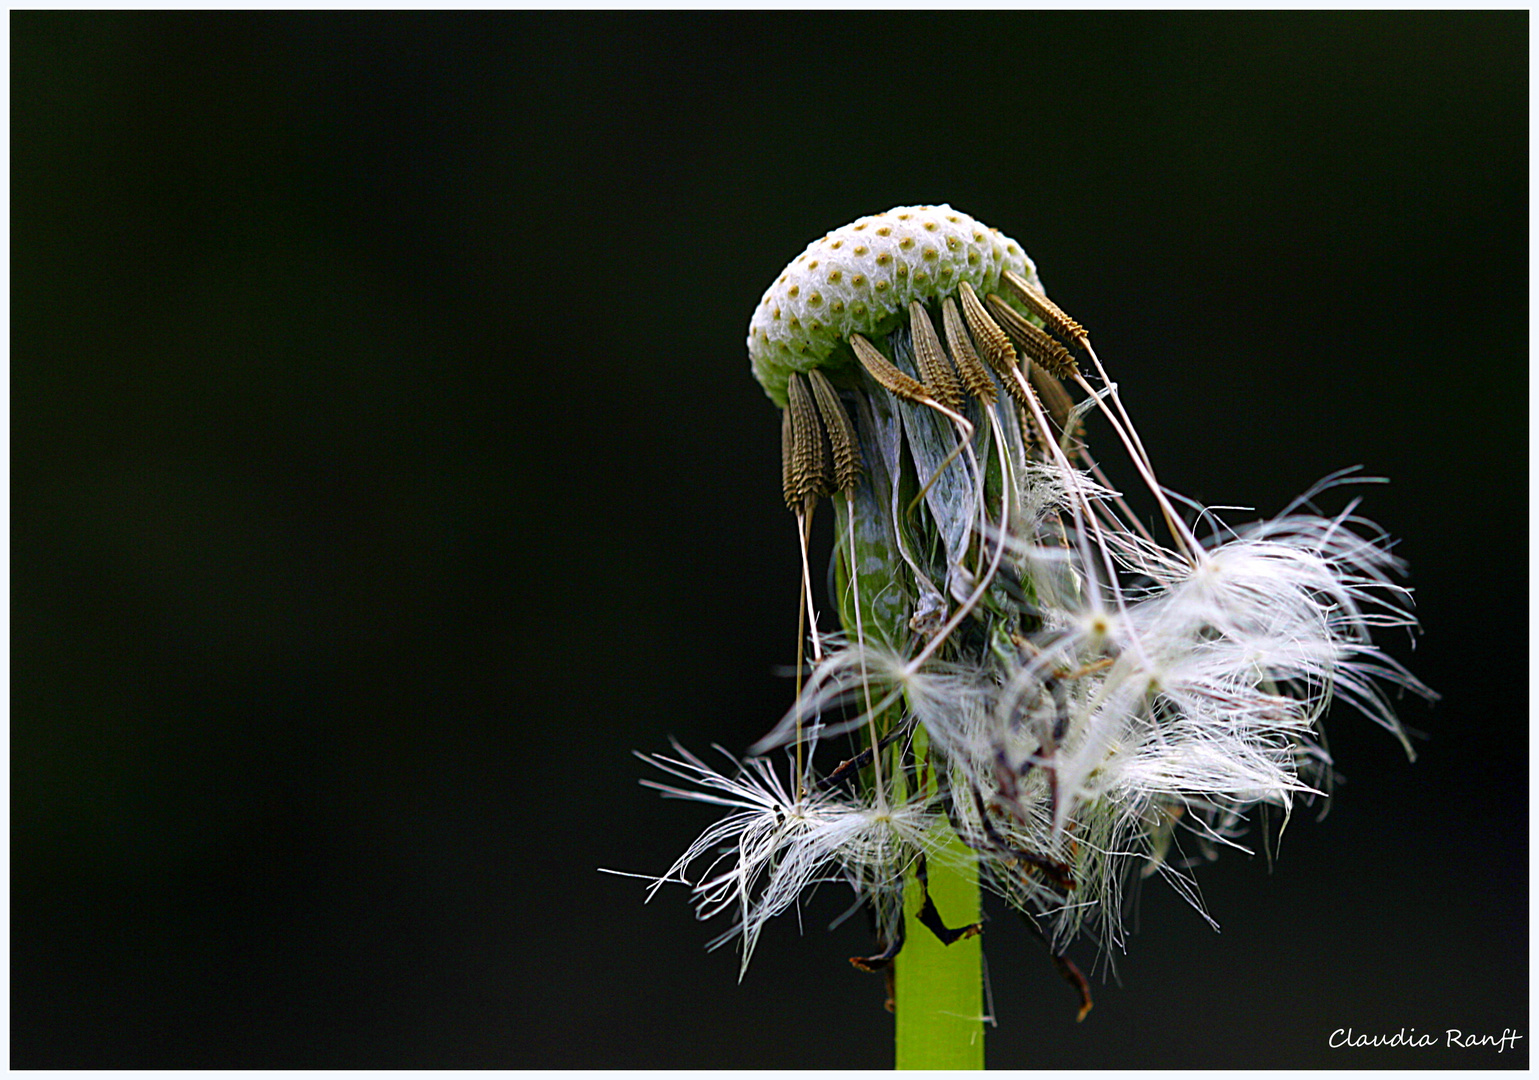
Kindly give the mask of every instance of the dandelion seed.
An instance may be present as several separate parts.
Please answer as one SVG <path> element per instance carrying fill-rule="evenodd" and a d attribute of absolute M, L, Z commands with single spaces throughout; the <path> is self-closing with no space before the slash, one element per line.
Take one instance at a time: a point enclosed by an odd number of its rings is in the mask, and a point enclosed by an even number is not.
<path fill-rule="evenodd" d="M 1372 631 L 1417 626 L 1386 536 L 1351 507 L 1331 518 L 1311 501 L 1349 477 L 1333 476 L 1275 519 L 1235 528 L 1160 487 L 1140 436 L 1082 326 L 1050 299 L 1020 244 L 947 206 L 909 206 L 861 219 L 816 241 L 766 290 L 749 323 L 751 371 L 783 414 L 785 500 L 795 517 L 803 568 L 796 691 L 786 712 L 745 759 L 720 772 L 684 750 L 643 758 L 684 785 L 645 781 L 668 796 L 716 805 L 725 811 L 650 888 L 686 883 L 702 918 L 732 918 L 712 947 L 739 941 L 745 970 L 765 923 L 821 884 L 840 881 L 871 909 L 878 948 L 855 966 L 888 972 L 903 1046 L 905 1026 L 983 1015 L 976 935 L 980 884 L 1020 910 L 1087 1011 L 1089 988 L 1065 951 L 1079 935 L 1094 933 L 1108 958 L 1123 947 L 1122 900 L 1130 882 L 1158 872 L 1201 912 L 1200 896 L 1179 857 L 1183 835 L 1201 846 L 1238 846 L 1250 810 L 1318 796 L 1330 773 L 1318 726 L 1332 700 L 1346 701 L 1407 743 L 1385 689 L 1435 696 L 1373 643 Z M 1164 520 L 1165 541 L 1139 525 L 1089 449 L 1089 425 L 1104 423 Z M 842 631 L 819 626 L 807 558 L 808 523 L 823 502 L 836 516 L 830 602 Z M 944 1000 L 934 973 L 948 963 L 964 973 Z M 1214 537 L 1200 542 L 1192 521 L 1212 524 Z M 956 1066 L 957 1057 L 906 1063 Z M 957 1042 L 981 1048 L 979 1031 Z"/>

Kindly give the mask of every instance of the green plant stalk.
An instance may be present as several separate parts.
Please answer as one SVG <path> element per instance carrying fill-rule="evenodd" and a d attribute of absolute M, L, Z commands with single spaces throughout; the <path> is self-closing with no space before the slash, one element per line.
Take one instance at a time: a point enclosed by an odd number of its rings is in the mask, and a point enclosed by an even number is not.
<path fill-rule="evenodd" d="M 917 473 L 896 412 L 901 406 L 879 394 L 863 403 L 860 421 L 867 472 L 854 495 L 854 508 L 835 501 L 838 528 L 834 562 L 842 622 L 847 631 L 896 646 L 907 637 L 919 587 L 910 562 L 917 553 L 941 550 L 941 530 L 929 513 L 894 513 L 910 505 L 918 492 Z M 896 1066 L 901 1069 L 982 1069 L 984 1062 L 981 941 L 977 935 L 945 946 L 918 919 L 925 895 L 914 868 L 907 875 L 904 891 L 904 944 L 894 962 L 894 1007 L 896 1015 Z M 929 895 L 948 926 L 961 927 L 980 921 L 980 895 L 976 857 L 945 824 L 946 843 L 926 861 Z M 908 419 L 915 430 L 931 433 L 935 446 L 925 448 L 926 476 L 937 472 L 937 462 L 950 452 L 954 436 L 921 410 Z M 932 797 L 937 786 L 923 727 L 914 732 L 913 763 Z M 896 764 L 902 747 L 892 748 L 886 773 L 897 797 L 903 798 L 906 775 Z M 883 735 L 903 711 L 899 706 L 877 719 Z M 846 547 L 853 528 L 853 553 Z"/>
<path fill-rule="evenodd" d="M 984 1069 L 984 1041 L 981 937 L 976 935 L 944 946 L 917 918 L 924 896 L 912 869 L 905 890 L 905 943 L 895 962 L 896 1062 L 897 1069 Z M 976 858 L 945 825 L 947 846 L 928 860 L 928 888 L 931 899 L 950 925 L 966 925 L 980 920 L 980 896 Z M 915 752 L 922 762 L 928 754 L 923 730 L 916 734 Z M 934 786 L 933 774 L 926 781 Z"/>

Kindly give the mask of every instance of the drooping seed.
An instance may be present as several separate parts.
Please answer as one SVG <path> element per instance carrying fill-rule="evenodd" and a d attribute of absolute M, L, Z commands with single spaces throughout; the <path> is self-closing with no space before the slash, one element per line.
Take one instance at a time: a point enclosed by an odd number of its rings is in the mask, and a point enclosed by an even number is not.
<path fill-rule="evenodd" d="M 882 386 L 899 397 L 921 404 L 929 403 L 934 400 L 924 385 L 897 368 L 889 361 L 867 340 L 859 334 L 851 334 L 850 342 L 855 354 L 869 374 Z"/>
<path fill-rule="evenodd" d="M 910 303 L 910 325 L 916 361 L 924 382 L 936 399 L 954 410 L 960 408 L 962 401 L 962 388 L 941 345 L 934 326 L 923 305 L 916 300 Z"/>
<path fill-rule="evenodd" d="M 993 405 L 997 398 L 994 384 L 983 364 L 979 359 L 968 336 L 963 320 L 955 301 L 948 297 L 942 304 L 943 326 L 945 332 L 947 348 L 968 393 L 988 405 Z"/>
<path fill-rule="evenodd" d="M 824 427 L 829 436 L 833 453 L 834 483 L 838 491 L 847 493 L 852 492 L 862 470 L 862 461 L 853 424 L 831 383 L 818 369 L 811 369 L 808 376 Z"/>
<path fill-rule="evenodd" d="M 1030 374 L 1031 383 L 1042 402 L 1048 414 L 1061 433 L 1067 432 L 1071 442 L 1082 442 L 1084 428 L 1081 420 L 1071 419 L 1075 405 L 1072 397 L 1061 381 L 1041 367 L 1033 365 Z"/>
<path fill-rule="evenodd" d="M 788 508 L 794 513 L 800 511 L 801 503 L 795 479 L 795 431 L 791 411 L 789 406 L 782 411 L 781 433 L 782 437 L 782 473 L 783 495 Z"/>
<path fill-rule="evenodd" d="M 828 449 L 813 399 L 802 376 L 793 372 L 788 379 L 788 409 L 791 415 L 794 437 L 792 464 L 794 485 L 801 505 L 809 510 L 819 497 L 829 493 L 830 486 L 828 478 L 832 472 L 828 459 Z"/>
<path fill-rule="evenodd" d="M 1023 277 L 1011 270 L 1005 269 L 1001 275 L 1001 280 L 1032 312 L 1040 318 L 1052 333 L 1061 339 L 1077 343 L 1088 338 L 1087 332 L 1078 322 L 1070 317 L 1048 297 L 1028 283 Z"/>
<path fill-rule="evenodd" d="M 969 284 L 963 282 L 959 291 L 963 316 L 979 353 L 998 373 L 1005 388 L 1023 407 L 1029 408 L 1028 392 L 1020 381 L 1017 355 L 1007 335 L 991 317 Z"/>
<path fill-rule="evenodd" d="M 989 294 L 986 300 L 989 312 L 1010 337 L 1037 364 L 1059 378 L 1072 378 L 1078 371 L 1077 362 L 1064 346 L 1046 332 L 1037 327 L 1012 308 L 998 294 Z"/>

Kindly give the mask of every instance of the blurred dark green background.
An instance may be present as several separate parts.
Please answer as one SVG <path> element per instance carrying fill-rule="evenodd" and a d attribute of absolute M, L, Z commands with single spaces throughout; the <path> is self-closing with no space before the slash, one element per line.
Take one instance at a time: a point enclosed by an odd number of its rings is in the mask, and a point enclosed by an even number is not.
<path fill-rule="evenodd" d="M 1405 703 L 1404 719 L 1427 735 L 1412 766 L 1384 732 L 1341 712 L 1328 730 L 1345 779 L 1324 822 L 1296 814 L 1275 867 L 1237 855 L 1197 871 L 1217 935 L 1163 885 L 1138 896 L 1130 949 L 1083 1025 L 1040 948 L 998 909 L 988 931 L 996 1067 L 1518 1066 L 1527 1064 L 1527 14 L 779 14 L 196 15 L 12 14 L 12 1062 L 19 1067 L 886 1067 L 892 1040 L 879 985 L 844 962 L 867 945 L 860 918 L 825 933 L 846 900 L 830 888 L 768 932 L 743 983 L 677 888 L 643 908 L 641 884 L 595 868 L 661 873 L 713 814 L 642 790 L 632 749 L 747 747 L 789 702 L 797 579 L 794 532 L 778 496 L 778 417 L 749 376 L 743 343 L 750 309 L 781 266 L 829 228 L 900 203 L 947 201 L 1023 241 L 1057 299 L 1092 329 L 1167 484 L 1200 500 L 1273 513 L 1327 472 L 1355 464 L 1394 483 L 1366 490 L 1366 511 L 1403 540 L 1427 636 L 1388 642 L 1445 700 Z M 1328 1050 L 1332 1030 L 1522 1032 L 1518 1050 Z"/>

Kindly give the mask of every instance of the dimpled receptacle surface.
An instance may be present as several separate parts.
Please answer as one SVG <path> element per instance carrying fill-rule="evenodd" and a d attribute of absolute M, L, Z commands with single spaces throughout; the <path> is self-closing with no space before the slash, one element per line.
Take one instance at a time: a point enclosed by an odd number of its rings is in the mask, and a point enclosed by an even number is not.
<path fill-rule="evenodd" d="M 996 290 L 1001 272 L 1009 268 L 1040 288 L 1034 265 L 1017 242 L 944 204 L 936 206 L 899 207 L 845 225 L 809 245 L 766 291 L 751 320 L 747 342 L 753 373 L 771 399 L 784 407 L 788 374 L 827 365 L 834 355 L 848 357 L 847 336 L 857 332 L 869 337 L 889 333 L 904 320 L 911 299 L 927 303 L 953 293 L 964 279 L 981 294 Z"/>

